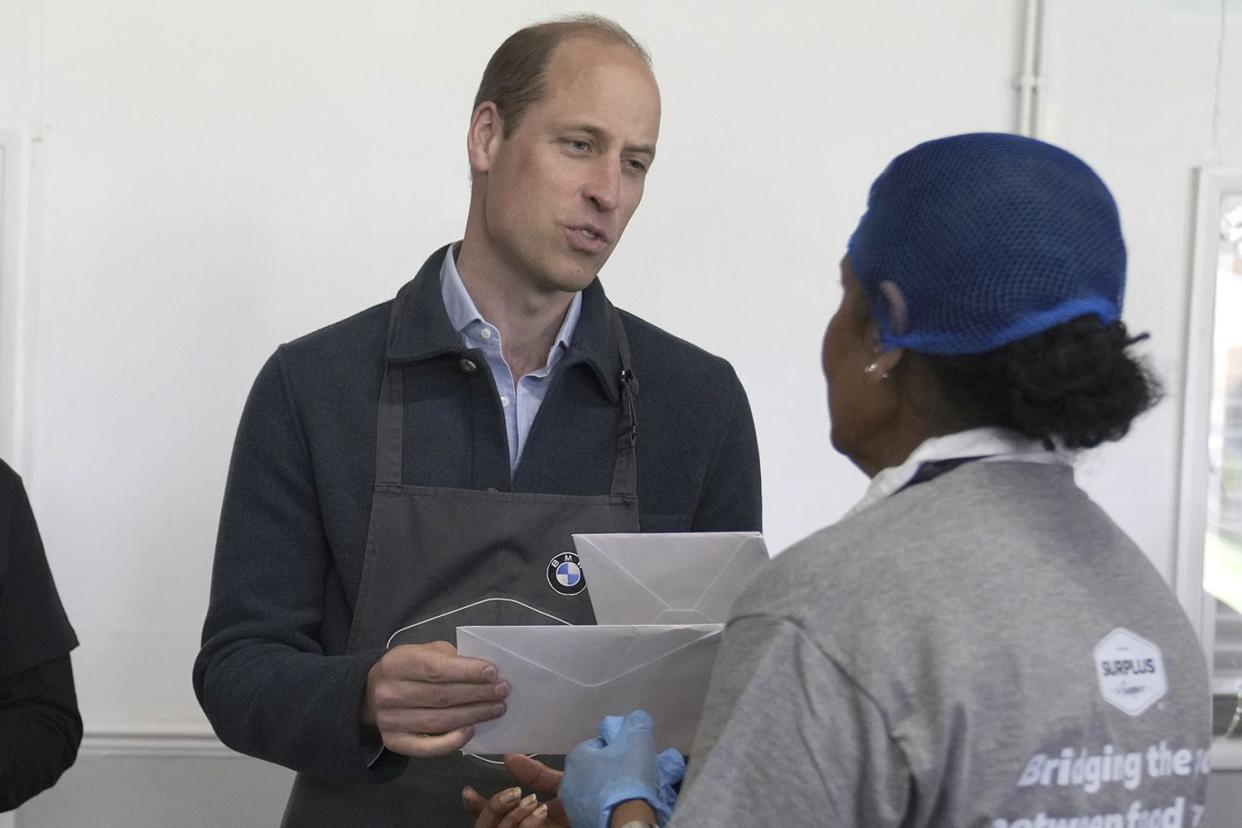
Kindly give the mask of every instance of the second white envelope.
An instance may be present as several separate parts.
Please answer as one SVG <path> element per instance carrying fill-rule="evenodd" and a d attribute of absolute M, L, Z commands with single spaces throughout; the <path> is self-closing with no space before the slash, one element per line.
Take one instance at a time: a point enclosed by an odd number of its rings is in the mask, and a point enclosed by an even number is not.
<path fill-rule="evenodd" d="M 574 534 L 573 538 L 597 621 L 601 624 L 676 624 L 725 623 L 736 596 L 769 557 L 762 535 L 755 532 L 722 532 L 714 533 L 692 533 Z"/>

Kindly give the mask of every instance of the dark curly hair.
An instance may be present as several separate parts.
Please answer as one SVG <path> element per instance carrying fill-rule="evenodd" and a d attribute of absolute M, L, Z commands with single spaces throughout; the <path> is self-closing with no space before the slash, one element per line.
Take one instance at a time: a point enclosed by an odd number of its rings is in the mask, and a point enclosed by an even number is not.
<path fill-rule="evenodd" d="M 1118 440 L 1126 434 L 1135 418 L 1156 404 L 1162 396 L 1161 384 L 1144 362 L 1128 353 L 1128 348 L 1148 335 L 1130 336 L 1123 322 L 1104 323 L 1094 316 L 1082 316 L 983 354 L 956 356 L 923 354 L 951 404 L 973 424 L 1002 426 L 1042 441 L 1051 448 L 1054 443 L 1069 449 L 1092 448 L 1104 442 Z"/>

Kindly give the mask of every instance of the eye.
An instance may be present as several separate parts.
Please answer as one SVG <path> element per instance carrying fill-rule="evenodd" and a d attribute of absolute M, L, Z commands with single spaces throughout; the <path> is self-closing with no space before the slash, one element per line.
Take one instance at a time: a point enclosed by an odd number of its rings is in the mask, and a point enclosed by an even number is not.
<path fill-rule="evenodd" d="M 626 166 L 632 171 L 639 174 L 644 174 L 647 170 L 647 165 L 642 161 L 638 159 L 626 159 L 625 162 Z"/>
<path fill-rule="evenodd" d="M 592 148 L 588 141 L 581 139 L 567 139 L 564 144 L 572 151 L 576 153 L 586 153 Z"/>

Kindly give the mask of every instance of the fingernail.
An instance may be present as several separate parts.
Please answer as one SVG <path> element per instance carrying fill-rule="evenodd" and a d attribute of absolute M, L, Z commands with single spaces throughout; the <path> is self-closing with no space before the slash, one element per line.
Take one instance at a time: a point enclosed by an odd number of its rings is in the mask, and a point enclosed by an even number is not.
<path fill-rule="evenodd" d="M 533 815 L 540 818 L 545 817 L 548 811 L 548 808 L 546 804 L 542 804 L 534 811 Z"/>
<path fill-rule="evenodd" d="M 514 787 L 504 791 L 501 796 L 501 801 L 506 804 L 513 802 L 521 795 L 521 787 Z"/>
<path fill-rule="evenodd" d="M 508 682 L 502 681 L 493 686 L 494 695 L 498 698 L 502 698 L 508 695 L 511 688 Z"/>
<path fill-rule="evenodd" d="M 487 682 L 495 681 L 498 677 L 497 669 L 493 666 L 487 666 L 482 673 L 482 678 Z"/>
<path fill-rule="evenodd" d="M 522 800 L 521 804 L 520 802 L 521 807 L 530 807 L 536 804 L 537 800 L 537 796 L 534 792 Z"/>

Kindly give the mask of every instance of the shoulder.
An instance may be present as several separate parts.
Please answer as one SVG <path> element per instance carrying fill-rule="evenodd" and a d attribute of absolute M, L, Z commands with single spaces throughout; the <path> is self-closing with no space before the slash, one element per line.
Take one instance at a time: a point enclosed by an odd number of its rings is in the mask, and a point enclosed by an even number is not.
<path fill-rule="evenodd" d="M 280 361 L 288 369 L 331 371 L 338 368 L 350 368 L 357 370 L 361 363 L 382 361 L 387 332 L 389 313 L 392 304 L 391 300 L 369 308 L 337 322 L 282 344 L 277 350 Z"/>
<path fill-rule="evenodd" d="M 280 345 L 267 359 L 253 382 L 243 417 L 243 425 L 267 423 L 278 429 L 287 429 L 290 412 L 298 411 L 304 429 L 308 427 L 307 416 L 326 427 L 337 421 L 344 428 L 347 416 L 361 411 L 376 400 L 384 361 L 388 313 L 391 302 L 387 302 Z"/>
<path fill-rule="evenodd" d="M 1011 463 L 971 463 L 930 482 L 910 488 L 804 538 L 772 560 L 738 600 L 734 611 L 759 611 L 787 615 L 808 629 L 842 628 L 833 619 L 851 618 L 850 627 L 862 630 L 894 620 L 893 605 L 922 607 L 932 613 L 938 605 L 952 603 L 965 589 L 985 587 L 1003 563 L 1035 570 L 1048 555 L 1117 530 L 1114 524 L 1074 485 L 1070 468 Z"/>
<path fill-rule="evenodd" d="M 23 490 L 23 485 L 20 476 L 6 463 L 0 459 L 0 495 L 7 501 L 11 495 L 16 490 Z"/>
<path fill-rule="evenodd" d="M 741 392 L 742 388 L 733 368 L 728 361 L 653 324 L 630 312 L 618 309 L 632 350 L 640 385 L 644 393 L 650 388 L 667 388 L 684 394 L 688 384 L 699 392 L 729 395 Z"/>
<path fill-rule="evenodd" d="M 5 533 L 11 530 L 14 521 L 22 521 L 22 515 L 30 512 L 28 500 L 21 477 L 8 465 L 0 459 L 0 546 L 5 542 Z"/>
<path fill-rule="evenodd" d="M 0 459 L 0 579 L 4 576 L 12 550 L 10 548 L 13 534 L 20 531 L 21 525 L 28 522 L 26 515 L 30 512 L 21 478 L 12 468 Z"/>
<path fill-rule="evenodd" d="M 941 477 L 901 492 L 810 536 L 778 555 L 739 597 L 733 612 L 761 612 L 789 617 L 813 634 L 818 643 L 851 652 L 875 640 L 912 641 L 968 635 L 1002 618 L 1019 627 L 1022 619 L 1036 617 L 1067 594 L 1093 593 L 1092 611 L 1102 618 L 1120 615 L 1128 593 L 1163 601 L 1167 590 L 1142 552 L 1074 482 L 1070 466 L 998 462 L 968 464 Z M 1028 602 L 1014 602 L 1016 595 L 1027 596 Z"/>

